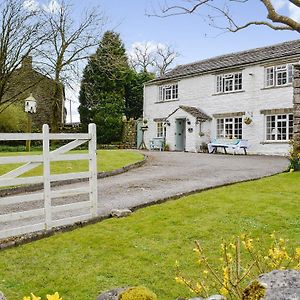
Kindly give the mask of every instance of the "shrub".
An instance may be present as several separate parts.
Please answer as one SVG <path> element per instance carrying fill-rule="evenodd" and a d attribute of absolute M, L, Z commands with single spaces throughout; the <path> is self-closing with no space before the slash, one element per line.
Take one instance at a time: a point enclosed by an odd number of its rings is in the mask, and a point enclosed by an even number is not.
<path fill-rule="evenodd" d="M 27 118 L 26 114 L 21 108 L 21 107 L 14 105 L 10 105 L 10 106 L 0 113 L 0 132 L 24 132 L 26 129 L 27 122 Z"/>
<path fill-rule="evenodd" d="M 290 163 L 288 169 L 288 170 L 292 172 L 295 171 L 300 170 L 300 153 L 296 154 L 293 147 L 291 147 L 291 149 L 289 153 L 289 159 Z"/>
<path fill-rule="evenodd" d="M 144 287 L 134 287 L 130 288 L 121 293 L 120 297 L 119 295 L 119 300 L 157 300 L 157 297 L 155 293 Z"/>
<path fill-rule="evenodd" d="M 242 235 L 236 238 L 234 242 L 222 242 L 221 249 L 220 265 L 216 268 L 207 258 L 204 251 L 199 242 L 196 241 L 196 247 L 194 250 L 197 255 L 200 271 L 198 280 L 193 280 L 185 277 L 180 272 L 178 263 L 176 263 L 176 275 L 175 280 L 179 283 L 184 285 L 192 292 L 203 297 L 208 297 L 210 293 L 215 292 L 217 289 L 222 295 L 227 296 L 231 299 L 250 299 L 245 297 L 249 292 L 254 291 L 258 295 L 262 295 L 265 291 L 258 285 L 251 285 L 251 289 L 245 289 L 249 282 L 254 282 L 258 275 L 276 269 L 300 269 L 300 248 L 297 248 L 293 251 L 288 251 L 285 240 L 276 238 L 275 234 L 271 234 L 272 242 L 270 247 L 265 253 L 258 239 L 255 241 L 259 244 L 256 247 L 253 239 L 246 235 Z"/>

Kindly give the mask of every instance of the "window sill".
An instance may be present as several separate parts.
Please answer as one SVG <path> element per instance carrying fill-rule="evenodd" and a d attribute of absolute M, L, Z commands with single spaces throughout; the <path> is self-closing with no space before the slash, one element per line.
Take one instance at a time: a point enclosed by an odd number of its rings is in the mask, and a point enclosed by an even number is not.
<path fill-rule="evenodd" d="M 273 86 L 261 88 L 261 90 L 264 90 L 277 89 L 289 87 L 292 87 L 292 83 L 289 83 L 289 84 L 278 86 Z"/>
<path fill-rule="evenodd" d="M 213 96 L 217 96 L 222 95 L 233 94 L 242 93 L 246 91 L 244 90 L 241 90 L 237 91 L 225 92 L 219 93 L 215 93 L 211 95 Z"/>
<path fill-rule="evenodd" d="M 154 102 L 154 104 L 159 104 L 168 102 L 172 102 L 179 101 L 179 99 L 173 99 L 171 100 L 167 100 Z"/>
<path fill-rule="evenodd" d="M 263 145 L 266 144 L 289 144 L 289 141 L 263 141 L 265 142 L 261 142 L 259 143 Z"/>

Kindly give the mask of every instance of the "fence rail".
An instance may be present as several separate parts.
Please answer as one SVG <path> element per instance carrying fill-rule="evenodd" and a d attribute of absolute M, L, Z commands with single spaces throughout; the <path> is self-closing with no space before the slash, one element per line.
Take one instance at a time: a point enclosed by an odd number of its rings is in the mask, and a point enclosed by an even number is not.
<path fill-rule="evenodd" d="M 25 164 L 8 172 L 0 177 L 0 187 L 28 184 L 43 183 L 43 192 L 4 197 L 0 198 L 0 239 L 6 238 L 41 230 L 48 230 L 54 227 L 70 224 L 80 221 L 84 221 L 97 216 L 97 177 L 96 128 L 95 124 L 89 124 L 89 129 L 87 134 L 50 134 L 48 125 L 44 123 L 42 135 L 38 133 L 30 134 L 23 134 L 11 133 L 1 134 L 0 141 L 23 140 L 42 140 L 43 144 L 43 153 L 40 155 L 16 156 L 0 157 L 0 164 L 21 163 Z M 69 173 L 63 174 L 51 175 L 50 161 L 70 161 L 74 160 L 88 160 L 89 164 L 89 168 L 88 172 Z M 89 178 L 89 185 L 86 187 L 70 189 L 55 190 L 51 190 L 51 182 L 74 179 L 80 178 Z M 89 193 L 89 200 L 57 205 L 53 205 L 53 199 L 80 195 Z M 43 176 L 23 177 L 18 177 L 33 168 L 43 164 Z M 88 154 L 66 154 L 67 152 L 87 142 L 88 142 Z M 50 151 L 50 140 L 63 140 L 72 141 L 54 151 Z M 36 207 L 36 205 L 31 205 L 35 208 L 25 209 L 18 211 L 14 211 L 20 207 L 24 206 L 36 201 L 42 201 L 42 207 Z M 54 217 L 58 214 L 67 214 L 62 217 Z M 5 209 L 12 212 L 2 213 Z"/>

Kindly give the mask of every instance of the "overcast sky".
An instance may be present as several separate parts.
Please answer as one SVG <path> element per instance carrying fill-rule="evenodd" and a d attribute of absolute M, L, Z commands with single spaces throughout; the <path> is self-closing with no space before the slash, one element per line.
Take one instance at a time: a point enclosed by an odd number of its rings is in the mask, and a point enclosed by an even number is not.
<path fill-rule="evenodd" d="M 99 6 L 105 13 L 109 20 L 108 24 L 106 29 L 112 29 L 120 33 L 123 41 L 128 50 L 132 44 L 138 42 L 165 43 L 173 45 L 180 55 L 176 62 L 179 64 L 187 63 L 218 55 L 269 45 L 299 38 L 299 33 L 287 31 L 276 31 L 263 27 L 251 27 L 236 33 L 223 33 L 219 30 L 211 27 L 204 21 L 200 14 L 174 16 L 166 18 L 150 17 L 146 15 L 153 13 L 154 8 L 159 13 L 159 4 L 163 3 L 167 0 L 74 0 L 75 6 L 75 11 L 78 15 L 87 7 Z M 241 4 L 233 6 L 233 14 L 238 16 L 240 22 L 254 16 L 258 19 L 265 18 L 267 12 L 259 0 L 250 0 L 247 5 Z M 291 4 L 286 0 L 273 0 L 273 2 L 280 11 L 300 21 L 300 9 Z M 73 121 L 80 121 L 74 104 L 73 107 Z M 49 1 L 43 0 L 39 2 L 43 4 L 49 4 Z M 78 95 L 73 94 L 73 98 L 77 98 Z M 177 1 L 170 0 L 169 3 L 173 3 Z M 51 0 L 52 5 L 56 0 Z"/>

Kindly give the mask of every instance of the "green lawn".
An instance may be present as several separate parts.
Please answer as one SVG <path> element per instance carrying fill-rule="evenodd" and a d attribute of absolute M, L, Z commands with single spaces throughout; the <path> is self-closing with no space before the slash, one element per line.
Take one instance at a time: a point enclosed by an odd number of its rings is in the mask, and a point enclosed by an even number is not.
<path fill-rule="evenodd" d="M 98 150 L 97 163 L 98 171 L 110 171 L 141 160 L 144 158 L 140 153 L 127 151 L 115 150 Z M 88 160 L 82 161 L 74 161 L 52 162 L 51 165 L 51 173 L 54 174 L 67 173 L 87 171 L 88 169 Z M 41 152 L 32 152 L 28 153 L 24 152 L 0 152 L 0 156 L 7 156 L 30 155 L 34 155 L 41 154 Z M 6 165 L 0 165 L 0 175 L 1 175 L 15 168 L 21 164 L 8 164 Z M 35 176 L 42 175 L 42 165 L 22 175 L 23 176 Z M 73 151 L 70 153 L 84 153 L 87 151 L 82 151 Z"/>
<path fill-rule="evenodd" d="M 192 276 L 196 274 L 195 259 L 193 251 L 195 239 L 200 240 L 209 257 L 216 258 L 222 238 L 230 238 L 234 235 L 246 232 L 262 239 L 264 244 L 269 245 L 270 235 L 274 230 L 283 238 L 288 238 L 291 246 L 299 246 L 300 229 L 299 208 L 300 172 L 282 174 L 260 180 L 214 189 L 166 203 L 139 210 L 127 218 L 119 219 L 111 219 L 70 232 L 61 234 L 12 249 L 0 252 L 0 289 L 8 296 L 8 300 L 21 300 L 23 295 L 33 292 L 43 296 L 47 293 L 59 291 L 64 300 L 94 300 L 99 292 L 115 287 L 126 285 L 145 285 L 154 291 L 160 299 L 166 300 L 175 299 L 180 296 L 188 296 L 185 288 L 174 281 L 174 263 L 176 259 L 181 263 L 182 269 Z"/>

